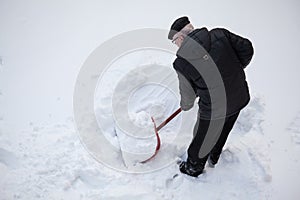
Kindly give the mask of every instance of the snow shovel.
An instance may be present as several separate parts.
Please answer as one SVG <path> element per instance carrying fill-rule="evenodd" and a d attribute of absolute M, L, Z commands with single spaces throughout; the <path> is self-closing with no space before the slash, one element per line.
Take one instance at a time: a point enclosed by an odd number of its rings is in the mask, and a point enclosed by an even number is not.
<path fill-rule="evenodd" d="M 157 143 L 156 148 L 154 154 L 149 158 L 141 162 L 139 162 L 143 164 L 149 161 L 156 156 L 160 148 L 161 142 L 160 143 L 160 138 L 158 132 L 161 128 L 162 128 L 170 121 L 181 112 L 181 110 L 183 109 L 179 108 L 171 115 L 157 127 L 153 117 L 151 117 L 152 121 L 154 125 L 155 135 L 156 133 Z"/>

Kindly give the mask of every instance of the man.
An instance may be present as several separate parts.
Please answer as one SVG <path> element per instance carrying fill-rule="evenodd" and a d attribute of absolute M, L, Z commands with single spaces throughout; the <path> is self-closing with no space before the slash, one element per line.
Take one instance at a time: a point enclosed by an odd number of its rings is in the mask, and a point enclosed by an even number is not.
<path fill-rule="evenodd" d="M 253 48 L 250 41 L 232 33 L 225 29 L 218 28 L 209 31 L 205 28 L 195 29 L 187 17 L 180 17 L 172 25 L 169 33 L 168 38 L 179 47 L 173 66 L 178 75 L 179 81 L 179 88 L 181 97 L 180 106 L 183 111 L 187 111 L 193 107 L 196 97 L 199 97 L 199 109 L 197 121 L 194 128 L 194 136 L 187 152 L 188 156 L 187 161 L 182 162 L 179 167 L 181 172 L 191 176 L 198 177 L 203 171 L 207 160 L 210 167 L 214 167 L 217 163 L 228 136 L 232 128 L 238 117 L 240 110 L 248 104 L 250 97 L 245 75 L 244 69 L 249 63 L 253 55 Z"/>

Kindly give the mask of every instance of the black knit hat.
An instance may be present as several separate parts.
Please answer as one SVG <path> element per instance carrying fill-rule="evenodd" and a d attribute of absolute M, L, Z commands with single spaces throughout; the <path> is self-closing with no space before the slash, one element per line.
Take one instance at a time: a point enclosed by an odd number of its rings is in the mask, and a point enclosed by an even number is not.
<path fill-rule="evenodd" d="M 189 21 L 188 17 L 184 16 L 185 17 L 181 17 L 175 20 L 171 27 L 168 35 L 168 39 L 172 40 L 174 35 L 178 32 L 188 24 L 191 22 Z"/>

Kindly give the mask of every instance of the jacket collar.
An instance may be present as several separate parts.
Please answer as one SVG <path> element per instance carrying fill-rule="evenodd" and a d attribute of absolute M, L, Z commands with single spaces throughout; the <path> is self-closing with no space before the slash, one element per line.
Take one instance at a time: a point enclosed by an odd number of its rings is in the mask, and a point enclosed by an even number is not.
<path fill-rule="evenodd" d="M 208 52 L 210 51 L 211 43 L 209 32 L 207 29 L 207 28 L 204 27 L 200 29 L 196 29 L 187 35 L 187 36 L 183 41 L 181 46 L 178 50 L 176 55 L 180 57 L 191 58 L 196 58 L 202 55 L 203 51 L 204 50 L 199 51 L 199 47 L 200 49 L 202 45 L 202 49 L 203 48 Z M 197 43 L 201 45 L 201 46 L 197 45 Z"/>

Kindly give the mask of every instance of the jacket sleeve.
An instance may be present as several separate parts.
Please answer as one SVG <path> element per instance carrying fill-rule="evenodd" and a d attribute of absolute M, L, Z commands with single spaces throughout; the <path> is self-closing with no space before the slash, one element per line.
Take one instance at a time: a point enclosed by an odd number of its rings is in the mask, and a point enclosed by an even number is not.
<path fill-rule="evenodd" d="M 180 72 L 176 70 L 177 76 L 178 74 L 179 86 L 179 90 L 181 98 L 180 102 L 180 106 L 183 111 L 185 111 L 190 110 L 193 106 L 196 98 L 196 94 L 195 94 L 194 90 L 189 82 L 184 76 L 184 75 L 180 73 Z"/>
<path fill-rule="evenodd" d="M 254 53 L 254 50 L 251 41 L 247 39 L 237 35 L 225 29 L 223 29 L 224 32 L 226 36 L 229 40 L 240 61 L 244 69 L 248 64 L 249 64 L 251 60 Z"/>

